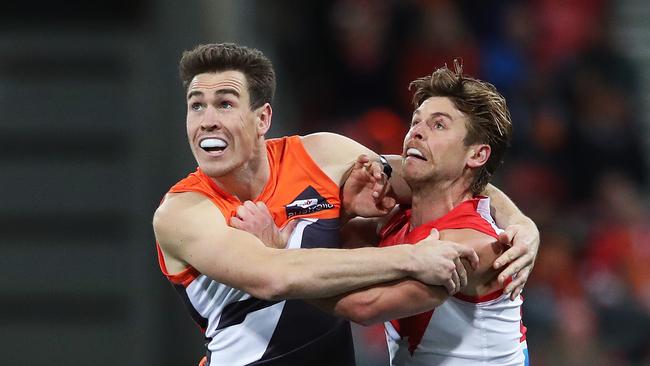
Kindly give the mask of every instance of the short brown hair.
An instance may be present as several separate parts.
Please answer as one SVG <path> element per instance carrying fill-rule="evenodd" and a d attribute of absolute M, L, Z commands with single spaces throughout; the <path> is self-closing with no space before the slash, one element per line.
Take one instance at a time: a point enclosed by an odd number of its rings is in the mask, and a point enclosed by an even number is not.
<path fill-rule="evenodd" d="M 467 132 L 464 142 L 466 146 L 478 143 L 487 144 L 491 147 L 491 154 L 487 162 L 480 168 L 471 185 L 471 190 L 474 195 L 481 193 L 498 167 L 501 165 L 504 154 L 509 144 L 512 132 L 512 124 L 510 115 L 505 99 L 492 84 L 462 75 L 462 65 L 454 59 L 455 72 L 445 66 L 434 71 L 432 75 L 416 79 L 410 83 L 409 90 L 414 89 L 413 102 L 417 109 L 426 100 L 431 97 L 448 97 L 458 109 L 469 117 L 466 124 Z"/>
<path fill-rule="evenodd" d="M 270 60 L 259 50 L 231 43 L 221 44 L 203 44 L 183 53 L 179 66 L 180 77 L 186 90 L 193 78 L 197 75 L 202 73 L 235 70 L 242 72 L 245 76 L 248 84 L 248 91 L 250 95 L 250 108 L 255 109 L 266 103 L 271 103 L 275 92 L 276 81 L 273 66 Z"/>

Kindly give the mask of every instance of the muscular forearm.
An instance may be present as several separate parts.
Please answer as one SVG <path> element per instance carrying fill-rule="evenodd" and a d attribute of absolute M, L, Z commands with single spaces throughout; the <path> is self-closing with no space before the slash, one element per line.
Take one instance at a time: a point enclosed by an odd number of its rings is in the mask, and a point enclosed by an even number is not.
<path fill-rule="evenodd" d="M 325 299 L 309 300 L 312 304 L 327 312 L 347 319 L 363 325 L 370 325 L 417 314 L 433 309 L 443 303 L 449 297 L 447 292 L 442 286 L 428 286 L 414 280 L 401 280 L 352 292 L 347 294 Z"/>
<path fill-rule="evenodd" d="M 412 246 L 404 245 L 387 248 L 362 248 L 350 250 L 322 249 L 296 250 L 273 250 L 273 256 L 262 265 L 275 282 L 271 287 L 274 292 L 266 296 L 277 299 L 300 298 L 304 299 L 313 298 L 323 298 L 333 296 L 364 287 L 399 279 L 412 275 L 414 271 L 409 267 L 412 262 Z"/>

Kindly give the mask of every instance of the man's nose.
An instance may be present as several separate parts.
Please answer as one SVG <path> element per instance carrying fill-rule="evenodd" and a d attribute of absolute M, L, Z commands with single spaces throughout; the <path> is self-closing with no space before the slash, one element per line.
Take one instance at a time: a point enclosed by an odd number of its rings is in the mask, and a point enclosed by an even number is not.
<path fill-rule="evenodd" d="M 200 125 L 201 129 L 205 130 L 210 131 L 221 128 L 221 123 L 218 117 L 213 108 L 208 107 L 204 114 L 203 113 L 203 118 Z"/>
<path fill-rule="evenodd" d="M 418 123 L 412 127 L 410 133 L 412 139 L 415 139 L 420 140 L 424 139 L 424 135 L 422 131 L 423 125 L 426 125 L 423 123 Z"/>

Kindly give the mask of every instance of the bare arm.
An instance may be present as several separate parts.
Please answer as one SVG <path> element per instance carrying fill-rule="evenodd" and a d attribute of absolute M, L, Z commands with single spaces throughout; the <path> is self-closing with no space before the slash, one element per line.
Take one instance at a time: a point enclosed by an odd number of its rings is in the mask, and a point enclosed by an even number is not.
<path fill-rule="evenodd" d="M 491 198 L 491 212 L 499 227 L 505 228 L 505 232 L 500 236 L 499 241 L 504 244 L 512 244 L 510 248 L 494 262 L 494 269 L 503 269 L 498 279 L 502 285 L 508 278 L 513 277 L 513 281 L 506 286 L 505 292 L 510 293 L 513 300 L 521 293 L 534 265 L 540 241 L 540 234 L 534 222 L 523 214 L 505 194 L 492 185 L 488 185 L 483 193 Z"/>
<path fill-rule="evenodd" d="M 381 164 L 379 164 L 379 156 L 359 143 L 346 137 L 330 133 L 318 133 L 302 137 L 303 144 L 312 158 L 331 179 L 341 187 L 342 211 L 342 221 L 344 222 L 356 216 L 373 217 L 385 215 L 395 206 L 395 200 L 384 193 L 387 186 L 386 176 L 382 174 Z"/>
<path fill-rule="evenodd" d="M 385 321 L 409 316 L 433 309 L 443 303 L 449 296 L 448 292 L 441 286 L 428 286 L 416 281 L 407 279 L 374 286 L 327 299 L 309 301 L 323 310 L 348 319 L 363 325 L 369 325 Z M 479 296 L 499 289 L 499 285 L 494 280 L 496 273 L 490 266 L 501 250 L 501 246 L 494 238 L 470 229 L 459 230 L 446 230 L 440 233 L 442 238 L 455 241 L 471 247 L 476 251 L 480 259 L 478 267 L 466 266 L 468 274 L 468 284 L 459 292 L 472 296 Z"/>
<path fill-rule="evenodd" d="M 428 286 L 418 281 L 412 280 L 399 280 L 325 299 L 313 299 L 308 301 L 324 311 L 345 318 L 356 323 L 367 326 L 394 319 L 398 319 L 431 310 L 444 302 L 450 296 L 443 286 Z"/>
<path fill-rule="evenodd" d="M 350 171 L 359 155 L 367 155 L 372 161 L 379 161 L 379 155 L 355 141 L 344 136 L 332 133 L 315 133 L 301 137 L 305 148 L 311 157 L 322 170 L 337 184 L 342 187 Z"/>
<path fill-rule="evenodd" d="M 170 271 L 179 271 L 190 265 L 211 278 L 232 287 L 241 289 L 261 299 L 314 298 L 327 297 L 370 285 L 411 276 L 429 283 L 443 283 L 447 280 L 439 275 L 443 272 L 435 266 L 440 261 L 435 242 L 415 246 L 403 245 L 388 248 L 330 249 L 296 249 L 288 250 L 268 248 L 254 236 L 246 232 L 228 226 L 223 216 L 213 203 L 201 195 L 194 193 L 170 194 L 154 215 L 154 230 L 166 262 L 171 263 Z M 474 253 L 456 251 L 454 256 L 469 255 Z"/>

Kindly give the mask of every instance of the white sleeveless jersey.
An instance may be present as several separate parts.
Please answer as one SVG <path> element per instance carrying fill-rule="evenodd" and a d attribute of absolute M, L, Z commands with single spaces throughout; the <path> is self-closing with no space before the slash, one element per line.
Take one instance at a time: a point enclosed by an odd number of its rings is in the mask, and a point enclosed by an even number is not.
<path fill-rule="evenodd" d="M 433 311 L 420 342 L 411 354 L 408 338 L 402 338 L 390 322 L 385 322 L 385 327 L 389 351 L 391 358 L 391 365 L 427 366 L 436 365 L 454 366 L 487 365 L 514 366 L 527 365 L 527 350 L 521 318 L 521 296 L 513 302 L 504 294 L 495 299 L 478 303 L 474 303 L 451 297 Z"/>

